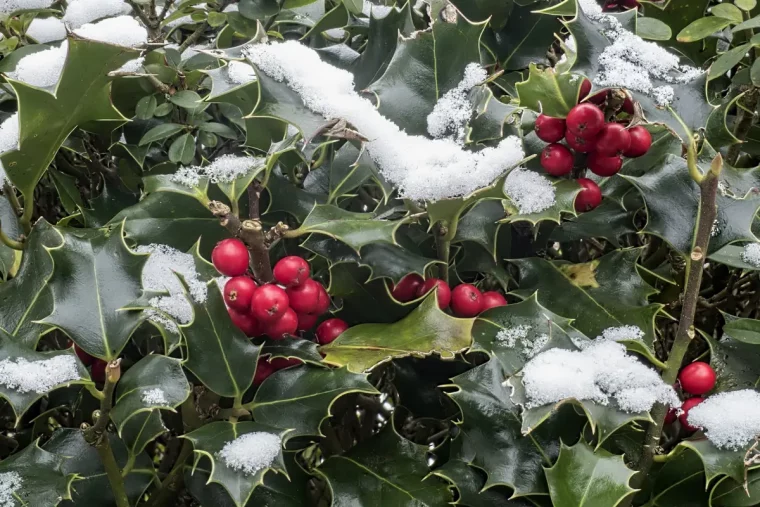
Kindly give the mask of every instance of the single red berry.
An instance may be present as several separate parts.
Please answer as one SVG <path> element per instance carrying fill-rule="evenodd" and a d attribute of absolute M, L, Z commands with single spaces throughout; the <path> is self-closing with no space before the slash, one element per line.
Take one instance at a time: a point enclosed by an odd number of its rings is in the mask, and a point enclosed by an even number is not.
<path fill-rule="evenodd" d="M 333 318 L 325 321 L 319 325 L 316 331 L 317 340 L 322 346 L 332 342 L 345 331 L 349 328 L 347 323 L 341 319 L 337 318 Z"/>
<path fill-rule="evenodd" d="M 234 325 L 243 332 L 246 336 L 250 337 L 257 336 L 260 332 L 259 326 L 257 321 L 251 314 L 238 311 L 230 307 L 228 310 L 229 315 Z"/>
<path fill-rule="evenodd" d="M 285 289 L 289 299 L 289 306 L 298 313 L 313 313 L 317 310 L 320 293 L 320 284 L 312 279 L 307 279 L 304 283 Z"/>
<path fill-rule="evenodd" d="M 507 306 L 507 301 L 503 295 L 498 292 L 494 291 L 490 291 L 482 293 L 482 298 L 483 306 L 481 311 L 485 311 L 492 308 L 498 307 Z"/>
<path fill-rule="evenodd" d="M 249 255 L 248 250 L 244 243 L 238 239 L 233 238 L 220 241 L 215 247 L 212 252 L 212 262 L 216 269 L 224 275 L 233 277 L 243 275 L 247 271 L 249 263 Z"/>
<path fill-rule="evenodd" d="M 256 386 L 260 385 L 267 378 L 273 374 L 276 370 L 267 360 L 263 358 L 259 358 L 257 363 L 253 381 L 253 385 Z"/>
<path fill-rule="evenodd" d="M 588 96 L 591 91 L 592 87 L 592 83 L 588 79 L 584 78 L 580 87 L 578 101 L 580 102 L 581 101 Z"/>
<path fill-rule="evenodd" d="M 621 108 L 623 112 L 627 113 L 629 115 L 633 115 L 634 113 L 634 107 L 633 102 L 630 97 L 626 95 L 626 96 L 623 103 Z"/>
<path fill-rule="evenodd" d="M 250 278 L 246 276 L 237 276 L 228 280 L 224 287 L 224 298 L 227 305 L 240 312 L 248 312 L 250 308 L 251 299 L 257 287 L 256 283 Z"/>
<path fill-rule="evenodd" d="M 679 374 L 678 378 L 682 387 L 685 392 L 696 395 L 701 395 L 710 391 L 715 386 L 716 380 L 716 374 L 712 367 L 706 362 L 697 361 L 690 364 L 683 368 Z"/>
<path fill-rule="evenodd" d="M 291 308 L 287 308 L 280 318 L 275 321 L 270 321 L 264 325 L 264 333 L 273 339 L 281 339 L 288 335 L 295 335 L 298 327 L 298 317 L 295 311 Z"/>
<path fill-rule="evenodd" d="M 628 131 L 630 135 L 631 141 L 629 148 L 622 153 L 627 157 L 638 157 L 647 153 L 652 143 L 651 135 L 647 129 L 640 125 L 630 128 Z"/>
<path fill-rule="evenodd" d="M 330 297 L 323 285 L 317 281 L 319 291 L 316 308 L 314 314 L 321 315 L 327 312 L 330 306 Z"/>
<path fill-rule="evenodd" d="M 579 153 L 587 153 L 593 150 L 595 146 L 595 136 L 584 137 L 586 136 L 579 136 L 568 131 L 566 134 L 565 138 L 567 145 L 575 151 Z"/>
<path fill-rule="evenodd" d="M 302 313 L 297 313 L 298 323 L 297 330 L 302 331 L 306 331 L 312 329 L 316 323 L 319 318 L 319 315 Z"/>
<path fill-rule="evenodd" d="M 396 301 L 405 302 L 411 301 L 416 298 L 420 286 L 424 284 L 423 278 L 419 275 L 415 273 L 410 273 L 402 278 L 395 286 L 391 285 L 391 294 Z"/>
<path fill-rule="evenodd" d="M 618 123 L 606 123 L 596 138 L 595 151 L 601 155 L 611 157 L 621 154 L 629 148 L 631 143 L 631 136 L 624 126 Z"/>
<path fill-rule="evenodd" d="M 600 108 L 593 104 L 588 102 L 584 102 L 573 107 L 566 117 L 566 124 L 568 131 L 580 136 L 588 137 L 592 136 L 601 130 L 604 125 L 604 116 Z"/>
<path fill-rule="evenodd" d="M 588 102 L 590 102 L 594 104 L 600 105 L 604 104 L 607 99 L 609 92 L 605 90 L 595 94 L 588 99 Z"/>
<path fill-rule="evenodd" d="M 575 208 L 577 212 L 582 212 L 594 209 L 601 203 L 602 197 L 601 190 L 595 182 L 587 178 L 579 178 L 575 181 L 580 184 L 582 188 L 575 201 Z"/>
<path fill-rule="evenodd" d="M 451 299 L 451 290 L 447 283 L 442 280 L 435 278 L 430 278 L 425 281 L 424 284 L 419 287 L 417 296 L 421 297 L 427 294 L 432 290 L 437 287 L 437 301 L 440 309 L 444 309 L 449 306 Z"/>
<path fill-rule="evenodd" d="M 679 420 L 686 430 L 695 431 L 699 429 L 699 428 L 692 426 L 688 423 L 688 413 L 690 409 L 704 401 L 704 398 L 700 397 L 693 397 L 695 398 L 690 398 L 685 401 L 684 402 L 681 407 L 681 414 L 678 416 Z"/>
<path fill-rule="evenodd" d="M 271 365 L 275 370 L 279 370 L 302 364 L 301 360 L 294 358 L 285 358 L 279 357 L 271 360 Z"/>
<path fill-rule="evenodd" d="M 543 114 L 540 114 L 535 123 L 535 131 L 537 136 L 543 141 L 551 143 L 556 143 L 564 137 L 566 128 L 564 119 L 547 116 Z"/>
<path fill-rule="evenodd" d="M 95 382 L 100 383 L 105 382 L 105 374 L 107 362 L 99 359 L 94 359 L 91 368 L 91 377 Z"/>
<path fill-rule="evenodd" d="M 597 151 L 590 154 L 587 159 L 587 166 L 594 174 L 605 177 L 612 176 L 620 171 L 623 161 L 621 156 L 604 156 Z"/>
<path fill-rule="evenodd" d="M 478 288 L 471 284 L 464 284 L 457 285 L 451 292 L 451 306 L 454 313 L 457 317 L 469 318 L 477 315 L 483 310 L 483 305 L 482 294 Z"/>
<path fill-rule="evenodd" d="M 79 345 L 74 344 L 75 353 L 81 361 L 83 365 L 88 366 L 92 365 L 94 361 L 97 361 L 94 357 L 90 355 L 78 346 Z"/>
<path fill-rule="evenodd" d="M 673 408 L 670 408 L 667 413 L 665 417 L 664 422 L 666 424 L 672 424 L 677 418 L 677 410 Z"/>
<path fill-rule="evenodd" d="M 272 284 L 267 284 L 258 288 L 254 293 L 251 300 L 251 314 L 259 321 L 263 323 L 269 323 L 278 320 L 289 308 L 289 298 L 284 289 Z"/>
<path fill-rule="evenodd" d="M 541 165 L 550 175 L 557 176 L 562 176 L 570 173 L 572 170 L 574 159 L 572 152 L 566 147 L 560 144 L 554 143 L 545 147 L 541 154 L 540 161 Z"/>
<path fill-rule="evenodd" d="M 278 261 L 274 267 L 273 272 L 275 279 L 278 283 L 287 287 L 292 286 L 298 286 L 310 278 L 310 266 L 306 260 L 297 256 L 287 256 Z"/>

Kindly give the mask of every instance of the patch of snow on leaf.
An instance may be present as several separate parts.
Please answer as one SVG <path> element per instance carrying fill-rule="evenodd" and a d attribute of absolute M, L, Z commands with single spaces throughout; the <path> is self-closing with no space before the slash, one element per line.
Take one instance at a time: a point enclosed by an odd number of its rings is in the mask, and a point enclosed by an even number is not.
<path fill-rule="evenodd" d="M 23 483 L 21 476 L 17 472 L 8 472 L 0 473 L 0 506 L 5 507 L 15 507 L 17 504 L 14 495 L 21 487 Z"/>
<path fill-rule="evenodd" d="M 117 16 L 119 17 L 108 18 L 98 22 L 85 24 L 73 32 L 83 38 L 99 41 L 116 45 L 128 47 L 133 47 L 147 43 L 148 37 L 147 30 L 135 19 L 130 16 Z"/>
<path fill-rule="evenodd" d="M 55 0 L 0 0 L 0 13 L 7 14 L 20 10 L 28 10 L 48 8 L 53 2 Z"/>
<path fill-rule="evenodd" d="M 239 7 L 237 3 L 233 4 L 231 4 L 225 7 L 223 11 L 221 12 L 228 13 L 235 12 L 239 12 Z"/>
<path fill-rule="evenodd" d="M 253 68 L 250 64 L 239 61 L 230 61 L 227 66 L 227 75 L 231 83 L 238 85 L 247 84 L 256 80 L 257 77 Z"/>
<path fill-rule="evenodd" d="M 555 190 L 550 180 L 538 173 L 524 168 L 517 168 L 510 172 L 505 181 L 504 186 L 504 192 L 518 209 L 519 215 L 528 214 L 539 213 L 551 207 L 555 204 Z"/>
<path fill-rule="evenodd" d="M 709 397 L 704 401 L 689 410 L 688 415 L 688 424 L 704 429 L 706 437 L 717 447 L 737 451 L 748 446 L 756 436 L 760 434 L 760 392 L 749 389 L 720 393 Z"/>
<path fill-rule="evenodd" d="M 8 73 L 11 78 L 33 86 L 44 88 L 55 86 L 58 82 L 61 76 L 65 63 L 68 50 L 68 42 L 64 41 L 60 46 L 29 54 L 20 59 L 16 66 L 15 70 Z"/>
<path fill-rule="evenodd" d="M 206 177 L 213 183 L 230 183 L 236 179 L 246 175 L 254 168 L 263 164 L 265 160 L 261 157 L 240 156 L 228 154 L 218 157 L 211 164 L 204 166 L 193 166 L 180 168 L 171 178 L 172 181 L 189 187 L 193 187 L 199 184 L 201 177 Z"/>
<path fill-rule="evenodd" d="M 606 340 L 590 344 L 581 351 L 553 349 L 540 353 L 527 363 L 522 372 L 527 398 L 527 407 L 531 408 L 558 402 L 570 398 L 585 400 L 607 405 L 614 401 L 621 410 L 630 413 L 649 411 L 657 401 L 673 406 L 678 406 L 680 402 L 672 386 L 665 384 L 655 370 L 640 362 L 635 356 L 627 354 L 624 346 L 615 342 Z"/>
<path fill-rule="evenodd" d="M 142 400 L 144 404 L 151 405 L 168 405 L 168 401 L 165 392 L 160 388 L 153 388 L 146 391 L 142 393 Z"/>
<path fill-rule="evenodd" d="M 683 84 L 694 80 L 702 74 L 702 70 L 679 63 L 679 57 L 653 42 L 647 41 L 625 29 L 615 17 L 603 13 L 600 5 L 594 0 L 579 0 L 580 7 L 587 16 L 603 26 L 605 36 L 612 41 L 612 45 L 606 47 L 598 59 L 601 70 L 594 81 L 601 87 L 622 87 L 651 96 L 659 106 L 665 106 L 672 102 L 675 93 L 673 87 L 668 85 L 657 86 L 652 81 L 657 80 L 672 84 Z"/>
<path fill-rule="evenodd" d="M 528 335 L 533 328 L 528 325 L 516 325 L 518 326 L 504 328 L 499 331 L 495 337 L 497 341 L 510 348 L 515 348 L 522 347 L 521 351 L 524 356 L 529 359 L 536 355 L 548 342 L 550 338 L 547 334 L 535 335 L 531 341 L 527 339 Z"/>
<path fill-rule="evenodd" d="M 66 29 L 64 23 L 59 19 L 51 16 L 46 18 L 34 18 L 26 31 L 26 35 L 33 38 L 39 43 L 46 43 L 54 41 L 62 40 L 66 38 Z"/>
<path fill-rule="evenodd" d="M 11 359 L 7 358 L 0 361 L 0 385 L 20 393 L 34 392 L 40 394 L 45 394 L 58 385 L 80 379 L 74 355 L 64 354 L 42 360 L 32 361 L 22 358 Z"/>
<path fill-rule="evenodd" d="M 72 30 L 94 21 L 114 16 L 129 14 L 132 8 L 122 0 L 71 0 L 68 4 L 63 20 Z"/>
<path fill-rule="evenodd" d="M 144 69 L 143 70 L 143 66 L 145 59 L 144 57 L 141 57 L 131 60 L 126 63 L 120 68 L 119 68 L 117 72 L 142 73 Z"/>
<path fill-rule="evenodd" d="M 12 150 L 18 149 L 19 145 L 19 128 L 18 113 L 14 113 L 5 120 L 0 126 L 0 154 Z"/>
<path fill-rule="evenodd" d="M 376 5 L 368 0 L 364 0 L 362 8 L 362 14 L 368 17 L 372 16 L 376 18 L 383 18 L 387 16 L 390 12 L 392 8 L 388 6 L 382 5 Z"/>
<path fill-rule="evenodd" d="M 458 144 L 464 144 L 465 138 L 465 127 L 472 114 L 472 106 L 468 96 L 471 89 L 487 79 L 487 72 L 477 63 L 470 63 L 465 69 L 464 78 L 455 88 L 445 93 L 437 102 L 433 110 L 427 117 L 427 131 L 434 138 L 452 137 Z"/>
<path fill-rule="evenodd" d="M 627 325 L 625 326 L 611 327 L 604 330 L 600 336 L 596 339 L 615 341 L 616 342 L 624 340 L 632 340 L 641 341 L 644 336 L 644 332 L 637 326 Z"/>
<path fill-rule="evenodd" d="M 281 438 L 277 435 L 264 432 L 251 432 L 243 435 L 225 444 L 221 451 L 217 452 L 217 456 L 228 467 L 248 475 L 252 475 L 261 470 L 270 467 L 281 451 L 282 443 Z"/>
<path fill-rule="evenodd" d="M 758 268 L 760 268 L 760 243 L 752 243 L 745 245 L 741 255 L 741 259 L 746 263 Z"/>
<path fill-rule="evenodd" d="M 467 195 L 491 183 L 522 160 L 524 154 L 520 139 L 514 136 L 506 137 L 495 147 L 489 147 L 476 152 L 465 150 L 455 142 L 447 139 L 432 140 L 425 137 L 408 135 L 394 123 L 380 114 L 372 103 L 355 92 L 353 74 L 321 61 L 317 52 L 295 41 L 281 43 L 255 44 L 244 49 L 245 56 L 261 71 L 277 81 L 284 82 L 299 95 L 308 109 L 329 119 L 345 119 L 369 140 L 367 146 L 370 156 L 377 164 L 383 176 L 398 187 L 402 196 L 409 199 L 434 201 Z"/>

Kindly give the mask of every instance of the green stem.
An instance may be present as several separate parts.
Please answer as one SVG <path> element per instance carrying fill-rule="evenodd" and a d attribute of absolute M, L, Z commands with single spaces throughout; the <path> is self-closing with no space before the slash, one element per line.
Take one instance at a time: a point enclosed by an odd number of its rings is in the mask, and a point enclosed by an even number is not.
<path fill-rule="evenodd" d="M 209 28 L 209 23 L 205 22 L 197 27 L 195 31 L 184 40 L 177 50 L 181 55 L 186 49 L 199 40 L 205 30 Z"/>
<path fill-rule="evenodd" d="M 439 278 L 448 283 L 449 279 L 449 272 L 450 250 L 451 243 L 448 225 L 442 222 L 436 226 L 436 247 L 438 258 L 443 263 L 439 265 Z"/>
<path fill-rule="evenodd" d="M 25 233 L 27 235 L 31 233 L 32 225 L 31 225 L 34 206 L 30 198 L 29 201 L 31 202 L 27 202 L 26 196 L 23 209 L 23 213 L 20 219 L 20 222 Z"/>
<path fill-rule="evenodd" d="M 107 478 L 108 478 L 115 501 L 117 507 L 130 507 L 129 499 L 126 492 L 123 479 L 117 462 L 116 461 L 111 448 L 109 439 L 105 436 L 100 444 L 96 445 L 97 451 L 106 471 Z"/>
<path fill-rule="evenodd" d="M 4 244 L 12 249 L 17 250 L 23 250 L 24 246 L 22 242 L 13 239 L 8 236 L 2 229 L 2 225 L 0 222 L 0 242 Z"/>
<path fill-rule="evenodd" d="M 2 189 L 3 195 L 5 195 L 14 211 L 17 216 L 20 216 L 23 212 L 21 205 L 15 192 L 13 188 L 8 181 L 5 181 Z"/>

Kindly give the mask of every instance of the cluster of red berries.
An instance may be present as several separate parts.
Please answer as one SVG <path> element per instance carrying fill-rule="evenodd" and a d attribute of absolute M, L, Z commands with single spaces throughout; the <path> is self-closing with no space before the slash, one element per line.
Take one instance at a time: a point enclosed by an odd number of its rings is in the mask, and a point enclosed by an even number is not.
<path fill-rule="evenodd" d="M 506 299 L 499 292 L 491 291 L 483 293 L 474 285 L 465 283 L 457 286 L 452 290 L 445 281 L 435 278 L 429 278 L 425 280 L 419 275 L 413 273 L 405 276 L 395 286 L 391 284 L 391 294 L 397 301 L 408 302 L 428 294 L 431 290 L 436 289 L 438 306 L 443 310 L 450 306 L 454 314 L 459 317 L 466 318 L 473 317 L 488 309 L 507 305 Z"/>
<path fill-rule="evenodd" d="M 673 423 L 677 417 L 682 425 L 687 431 L 695 431 L 698 429 L 688 424 L 688 413 L 690 409 L 699 404 L 705 400 L 701 395 L 705 394 L 714 388 L 716 381 L 716 373 L 708 363 L 698 361 L 690 364 L 683 368 L 679 374 L 678 379 L 683 392 L 694 396 L 685 400 L 679 409 L 671 408 L 665 418 L 665 424 Z"/>
<path fill-rule="evenodd" d="M 575 153 L 587 154 L 585 162 L 586 167 L 598 176 L 609 177 L 620 171 L 624 157 L 638 157 L 644 155 L 650 148 L 652 141 L 650 133 L 642 126 L 627 127 L 617 121 L 606 122 L 603 111 L 598 104 L 606 102 L 607 92 L 601 92 L 572 108 L 565 119 L 539 115 L 535 123 L 535 132 L 540 139 L 551 144 L 545 147 L 540 156 L 540 164 L 550 175 L 558 177 L 570 174 L 575 163 Z M 578 212 L 593 209 L 601 203 L 602 198 L 601 191 L 596 183 L 587 178 L 578 178 L 577 182 L 581 185 L 582 189 L 575 201 L 575 207 Z M 620 109 L 631 116 L 634 111 L 632 101 L 628 96 Z M 590 91 L 591 83 L 585 79 L 580 90 L 581 99 L 586 97 Z M 558 143 L 564 138 L 565 144 Z"/>

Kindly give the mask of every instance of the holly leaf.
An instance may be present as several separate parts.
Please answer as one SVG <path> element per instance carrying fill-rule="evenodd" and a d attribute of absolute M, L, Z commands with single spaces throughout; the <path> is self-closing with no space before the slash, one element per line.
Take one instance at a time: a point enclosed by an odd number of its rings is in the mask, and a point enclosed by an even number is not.
<path fill-rule="evenodd" d="M 61 236 L 51 224 L 41 218 L 35 225 L 30 233 L 18 273 L 14 278 L 0 285 L 0 328 L 4 329 L 12 336 L 14 341 L 30 349 L 35 349 L 40 336 L 48 328 L 38 322 L 53 311 L 53 302 L 52 293 L 47 283 L 53 271 L 53 263 L 47 249 L 60 246 L 63 241 Z"/>
<path fill-rule="evenodd" d="M 485 480 L 476 468 L 459 459 L 451 459 L 442 466 L 434 470 L 432 474 L 447 480 L 458 492 L 458 500 L 455 505 L 459 505 L 471 507 L 527 507 L 536 506 L 531 502 L 519 500 L 509 500 L 506 494 L 495 489 L 488 489 L 483 491 Z"/>
<path fill-rule="evenodd" d="M 438 308 L 435 294 L 431 294 L 415 309 L 401 320 L 390 324 L 361 324 L 350 328 L 339 336 L 337 340 L 320 349 L 326 354 L 325 362 L 341 366 L 347 366 L 349 371 L 360 372 L 368 370 L 395 357 L 405 357 L 411 355 L 419 357 L 435 353 L 446 359 L 452 359 L 457 352 L 464 350 L 471 345 L 471 331 L 475 319 L 459 319 L 451 317 Z"/>
<path fill-rule="evenodd" d="M 579 184 L 572 180 L 557 180 L 552 182 L 555 190 L 555 201 L 551 206 L 541 212 L 522 214 L 519 209 L 511 200 L 507 200 L 505 207 L 508 212 L 508 216 L 502 222 L 511 222 L 526 221 L 535 225 L 542 221 L 548 221 L 560 223 L 563 214 L 573 216 L 577 216 L 574 205 L 575 199 L 581 189 Z"/>
<path fill-rule="evenodd" d="M 361 505 L 365 507 L 382 507 L 390 505 L 401 507 L 437 507 L 445 504 L 451 500 L 451 495 L 444 482 L 436 477 L 428 477 L 429 470 L 426 464 L 426 455 L 427 447 L 415 444 L 401 437 L 390 424 L 379 433 L 355 446 L 344 454 L 330 456 L 315 472 L 328 482 L 332 492 L 334 505 Z"/>
<path fill-rule="evenodd" d="M 312 341 L 304 339 L 292 337 L 285 337 L 285 338 L 274 340 L 269 339 L 264 343 L 260 353 L 261 356 L 269 355 L 270 359 L 275 358 L 298 359 L 318 366 L 325 367 L 322 362 L 322 358 L 319 353 L 317 344 Z"/>
<path fill-rule="evenodd" d="M 167 428 L 164 426 L 160 411 L 150 411 L 146 412 L 141 412 L 128 419 L 124 424 L 120 434 L 123 442 L 128 451 L 130 460 L 134 460 L 145 448 L 148 444 L 163 434 L 167 432 Z"/>
<path fill-rule="evenodd" d="M 760 267 L 754 265 L 746 262 L 743 259 L 744 247 L 735 245 L 727 245 L 708 256 L 709 259 L 716 262 L 744 270 L 755 271 L 760 270 Z"/>
<path fill-rule="evenodd" d="M 493 200 L 483 200 L 476 203 L 459 221 L 453 242 L 458 242 L 469 241 L 480 244 L 484 248 L 496 258 L 496 238 L 500 226 L 497 222 L 504 217 L 505 213 L 504 207 L 499 201 Z"/>
<path fill-rule="evenodd" d="M 555 15 L 547 15 L 536 12 L 536 6 L 529 2 L 518 2 L 509 13 L 507 5 L 501 8 L 504 14 L 509 14 L 506 24 L 501 30 L 486 30 L 483 37 L 483 44 L 491 50 L 504 69 L 509 70 L 522 70 L 534 63 L 549 65 L 546 55 L 547 49 L 555 40 L 554 34 L 559 32 L 563 26 Z"/>
<path fill-rule="evenodd" d="M 684 447 L 674 451 L 665 463 L 656 467 L 652 474 L 654 478 L 650 501 L 654 505 L 660 506 L 683 505 L 708 505 L 707 485 L 702 465 L 694 453 Z"/>
<path fill-rule="evenodd" d="M 589 505 L 619 505 L 622 500 L 636 491 L 629 486 L 629 480 L 635 473 L 625 465 L 622 456 L 613 455 L 603 450 L 595 450 L 583 441 L 571 447 L 562 444 L 559 456 L 553 467 L 545 469 L 552 502 L 556 505 L 578 506 Z"/>
<path fill-rule="evenodd" d="M 238 107 L 244 116 L 253 112 L 256 106 L 259 96 L 259 87 L 257 80 L 241 85 L 235 82 L 229 75 L 229 64 L 215 69 L 200 70 L 211 78 L 212 85 L 210 93 L 202 99 L 206 102 L 231 104 Z"/>
<path fill-rule="evenodd" d="M 711 349 L 710 363 L 719 375 L 716 390 L 720 392 L 746 388 L 755 388 L 760 378 L 760 321 L 752 319 L 738 318 L 723 312 L 722 314 L 726 322 L 723 329 L 723 335 L 720 340 L 704 335 Z"/>
<path fill-rule="evenodd" d="M 34 188 L 52 161 L 58 150 L 69 135 L 77 126 L 91 122 L 127 122 L 126 118 L 111 103 L 109 72 L 117 69 L 139 55 L 135 50 L 94 41 L 69 38 L 68 52 L 59 82 L 53 93 L 6 77 L 7 82 L 14 90 L 19 106 L 19 149 L 3 153 L 0 158 L 9 178 L 29 202 L 33 201 Z"/>
<path fill-rule="evenodd" d="M 302 223 L 316 205 L 326 203 L 326 198 L 323 194 L 312 193 L 295 186 L 286 178 L 276 171 L 272 171 L 266 188 L 270 198 L 270 203 L 266 213 L 281 212 L 287 213 Z"/>
<path fill-rule="evenodd" d="M 122 225 L 109 230 L 55 228 L 64 240 L 62 245 L 48 250 L 54 265 L 53 273 L 48 283 L 53 296 L 53 312 L 41 322 L 57 328 L 64 332 L 90 355 L 109 361 L 117 358 L 141 320 L 140 312 L 120 310 L 139 297 L 142 292 L 141 273 L 148 256 L 133 254 L 125 244 Z"/>
<path fill-rule="evenodd" d="M 227 492 L 237 507 L 243 507 L 249 500 L 254 492 L 263 482 L 263 478 L 270 470 L 287 475 L 283 454 L 281 448 L 276 457 L 267 465 L 250 474 L 240 470 L 230 467 L 220 454 L 225 445 L 244 435 L 254 433 L 273 435 L 282 439 L 287 432 L 279 429 L 254 422 L 243 422 L 235 423 L 218 421 L 207 424 L 183 437 L 192 442 L 195 452 L 199 457 L 204 456 L 212 461 L 211 474 L 208 481 L 221 485 Z"/>
<path fill-rule="evenodd" d="M 329 189 L 327 203 L 333 203 L 341 196 L 351 192 L 360 186 L 374 174 L 372 161 L 368 157 L 363 146 L 361 151 L 350 143 L 346 143 L 337 151 L 329 166 Z"/>
<path fill-rule="evenodd" d="M 719 479 L 710 493 L 709 503 L 710 507 L 748 507 L 756 503 L 757 499 L 760 498 L 760 470 L 755 468 L 748 471 L 746 483 L 743 480 L 738 482 L 727 476 Z"/>
<path fill-rule="evenodd" d="M 22 233 L 22 230 L 18 216 L 5 195 L 0 195 L 0 224 L 5 234 L 12 239 L 18 239 Z M 0 246 L 0 277 L 3 281 L 7 280 L 9 276 L 15 273 L 22 256 L 21 252 L 17 251 L 2 243 Z"/>
<path fill-rule="evenodd" d="M 200 381 L 216 394 L 240 400 L 252 382 L 261 346 L 256 346 L 232 323 L 218 285 L 214 281 L 209 284 L 208 296 L 205 303 L 198 303 L 192 298 L 187 297 L 193 307 L 193 320 L 186 325 L 181 326 L 187 347 L 187 359 L 183 366 L 191 371 Z"/>
<path fill-rule="evenodd" d="M 321 437 L 320 424 L 331 415 L 331 407 L 340 396 L 351 393 L 364 393 L 374 395 L 379 393 L 368 381 L 366 375 L 350 373 L 346 368 L 330 369 L 309 365 L 281 370 L 272 375 L 263 382 L 257 391 L 254 399 L 250 405 L 255 421 L 293 430 L 288 434 L 288 438 L 312 435 Z"/>
<path fill-rule="evenodd" d="M 686 161 L 680 157 L 668 156 L 663 164 L 656 166 L 646 174 L 636 177 L 622 175 L 639 189 L 647 207 L 648 221 L 642 232 L 656 235 L 664 239 L 683 255 L 688 256 L 691 250 L 695 224 L 693 217 L 697 216 L 699 207 L 700 191 L 698 184 L 690 177 Z M 741 241 L 757 241 L 751 230 L 753 218 L 760 205 L 760 195 L 750 194 L 740 199 L 718 191 L 717 200 L 717 216 L 709 246 L 709 253 L 715 252 L 730 243 Z"/>
<path fill-rule="evenodd" d="M 583 213 L 559 224 L 552 232 L 549 239 L 553 241 L 567 242 L 590 238 L 604 238 L 617 248 L 622 246 L 619 240 L 621 235 L 638 232 L 633 221 L 638 210 L 629 210 L 622 208 L 615 200 L 605 199 L 597 208 Z"/>
<path fill-rule="evenodd" d="M 580 88 L 582 81 L 578 76 L 567 73 L 558 73 L 552 67 L 540 68 L 532 63 L 529 68 L 528 78 L 524 81 L 517 83 L 516 87 L 520 105 L 553 117 L 565 118 L 570 110 L 577 104 Z"/>
<path fill-rule="evenodd" d="M 71 500 L 71 488 L 76 476 L 65 471 L 63 459 L 39 447 L 36 440 L 16 454 L 6 458 L 0 464 L 0 473 L 3 477 L 4 492 L 7 505 L 16 505 L 16 500 L 22 505 L 43 505 L 55 507 L 63 500 Z"/>
<path fill-rule="evenodd" d="M 746 448 L 738 451 L 718 448 L 703 436 L 700 440 L 686 440 L 680 443 L 678 447 L 685 447 L 695 452 L 703 464 L 706 478 L 708 484 L 715 478 L 722 475 L 726 475 L 738 482 L 743 482 L 744 478 L 744 459 L 746 452 Z"/>

